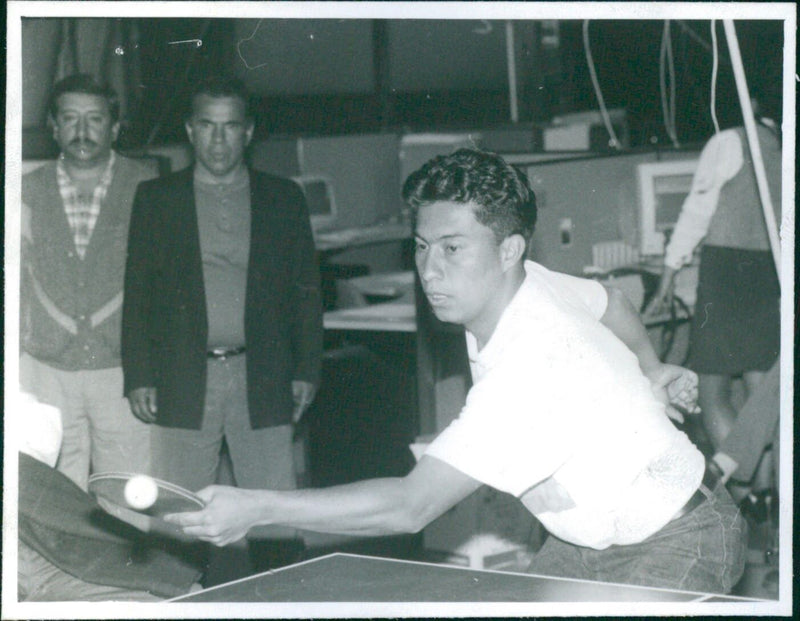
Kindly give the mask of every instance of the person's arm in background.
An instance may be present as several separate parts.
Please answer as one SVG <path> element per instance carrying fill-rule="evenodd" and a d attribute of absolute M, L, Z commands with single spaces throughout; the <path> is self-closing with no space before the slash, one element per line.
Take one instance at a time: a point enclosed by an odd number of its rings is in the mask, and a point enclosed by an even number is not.
<path fill-rule="evenodd" d="M 656 353 L 640 315 L 622 291 L 613 287 L 606 287 L 608 294 L 608 301 L 606 309 L 600 320 L 602 324 L 609 328 L 638 358 L 641 370 L 651 382 L 654 391 L 658 398 L 667 405 L 667 412 L 670 417 L 679 421 L 683 420 L 682 414 L 672 405 L 680 407 L 691 413 L 699 412 L 697 404 L 697 387 L 698 379 L 695 373 L 683 367 L 661 362 Z"/>
<path fill-rule="evenodd" d="M 156 420 L 157 402 L 155 384 L 151 362 L 149 320 L 152 302 L 151 297 L 153 289 L 150 277 L 154 246 L 151 234 L 155 226 L 149 207 L 153 201 L 149 199 L 147 191 L 140 185 L 136 192 L 131 215 L 124 285 L 121 340 L 121 353 L 124 376 L 124 393 L 128 397 L 132 413 L 143 421 L 151 423 Z"/>
<path fill-rule="evenodd" d="M 694 250 L 706 235 L 717 205 L 720 191 L 725 182 L 732 178 L 743 164 L 742 147 L 738 133 L 732 129 L 720 133 L 711 138 L 702 150 L 689 194 L 684 202 L 680 214 L 665 251 L 664 266 L 658 288 L 644 311 L 644 316 L 657 316 L 669 311 L 672 300 L 676 275 L 682 267 L 691 261 Z"/>
<path fill-rule="evenodd" d="M 291 278 L 293 300 L 291 306 L 294 312 L 292 319 L 292 350 L 294 358 L 294 371 L 292 389 L 295 406 L 293 414 L 293 421 L 298 423 L 306 408 L 313 402 L 320 379 L 323 342 L 322 311 L 322 300 L 319 267 L 317 263 L 315 247 L 304 197 L 298 187 L 297 192 L 286 198 L 296 203 L 290 213 L 296 214 L 296 232 L 291 261 L 293 271 Z"/>
<path fill-rule="evenodd" d="M 698 378 L 694 372 L 679 366 L 661 363 L 640 315 L 623 292 L 613 285 L 607 285 L 592 279 L 582 278 L 551 272 L 550 277 L 560 287 L 571 290 L 575 303 L 582 303 L 593 317 L 605 326 L 637 356 L 640 368 L 650 381 L 655 394 L 666 405 L 673 404 L 691 413 L 698 411 L 696 403 Z M 683 419 L 680 412 L 673 407 L 666 411 L 671 417 L 679 420 Z"/>

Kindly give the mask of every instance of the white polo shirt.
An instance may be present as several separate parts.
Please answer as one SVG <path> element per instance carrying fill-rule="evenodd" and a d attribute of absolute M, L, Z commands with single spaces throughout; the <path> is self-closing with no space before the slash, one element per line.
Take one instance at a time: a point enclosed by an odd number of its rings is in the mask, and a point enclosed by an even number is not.
<path fill-rule="evenodd" d="M 425 454 L 439 459 L 483 483 L 525 499 L 526 491 L 551 476 L 569 493 L 577 506 L 565 511 L 535 513 L 549 532 L 567 541 L 597 549 L 641 541 L 664 526 L 700 486 L 704 470 L 704 455 L 668 420 L 664 405 L 655 398 L 649 380 L 642 374 L 636 357 L 600 320 L 608 304 L 605 290 L 600 283 L 551 271 L 531 261 L 525 261 L 526 279 L 504 312 L 489 342 L 479 353 L 474 336 L 466 333 L 473 383 L 462 412 L 430 445 Z"/>

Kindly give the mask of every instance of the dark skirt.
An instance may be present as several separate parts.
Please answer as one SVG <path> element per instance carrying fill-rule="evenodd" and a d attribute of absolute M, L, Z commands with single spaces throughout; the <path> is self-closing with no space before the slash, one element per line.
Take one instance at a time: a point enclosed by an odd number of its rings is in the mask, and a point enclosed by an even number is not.
<path fill-rule="evenodd" d="M 736 375 L 752 370 L 767 371 L 779 355 L 780 331 L 780 288 L 772 255 L 769 251 L 757 251 L 705 245 L 701 251 L 697 297 L 690 332 L 690 350 L 688 366 L 699 374 Z"/>

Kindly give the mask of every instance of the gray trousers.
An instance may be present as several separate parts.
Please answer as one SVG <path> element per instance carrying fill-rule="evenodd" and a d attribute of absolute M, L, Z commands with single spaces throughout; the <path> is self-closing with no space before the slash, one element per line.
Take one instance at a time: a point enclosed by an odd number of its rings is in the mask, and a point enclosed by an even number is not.
<path fill-rule="evenodd" d="M 169 428 L 154 425 L 153 440 L 153 467 L 155 476 L 194 491 L 217 482 L 222 442 L 226 441 L 232 462 L 234 479 L 238 488 L 290 490 L 296 488 L 292 442 L 292 425 L 284 425 L 254 430 L 250 427 L 246 382 L 246 354 L 222 360 L 209 359 L 204 417 L 201 430 Z"/>

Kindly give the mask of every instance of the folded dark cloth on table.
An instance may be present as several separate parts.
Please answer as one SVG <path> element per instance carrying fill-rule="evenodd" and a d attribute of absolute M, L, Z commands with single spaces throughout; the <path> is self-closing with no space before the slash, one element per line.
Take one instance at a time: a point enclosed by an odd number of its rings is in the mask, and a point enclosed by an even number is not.
<path fill-rule="evenodd" d="M 19 458 L 19 539 L 62 570 L 86 582 L 145 591 L 161 597 L 172 597 L 186 593 L 199 578 L 200 569 L 181 557 L 181 543 L 164 538 L 148 535 L 109 515 L 86 493 L 60 472 L 21 452 Z"/>

